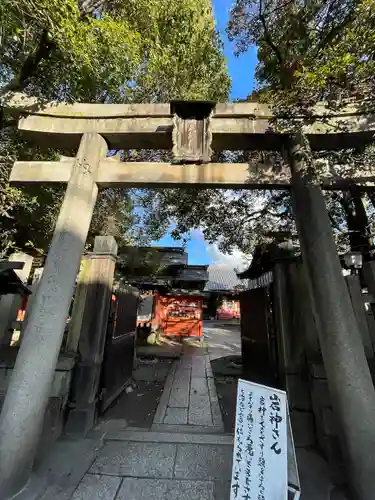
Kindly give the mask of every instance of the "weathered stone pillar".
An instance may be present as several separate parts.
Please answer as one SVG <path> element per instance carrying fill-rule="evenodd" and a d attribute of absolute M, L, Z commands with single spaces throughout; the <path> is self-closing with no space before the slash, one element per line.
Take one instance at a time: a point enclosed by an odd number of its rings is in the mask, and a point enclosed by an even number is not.
<path fill-rule="evenodd" d="M 29 287 L 32 293 L 29 295 L 26 308 L 25 316 L 21 326 L 20 342 L 22 342 L 23 336 L 26 328 L 27 322 L 30 312 L 32 308 L 33 301 L 41 278 L 44 267 L 39 267 L 34 270 L 34 273 L 32 279 L 32 283 L 30 287 Z"/>
<path fill-rule="evenodd" d="M 25 321 L 31 310 L 34 298 L 44 269 L 44 267 L 39 267 L 34 270 L 34 271 L 32 279 L 32 282 L 29 288 L 30 288 L 31 292 L 32 292 L 28 299 L 26 312 L 25 315 L 25 319 L 24 324 L 26 324 Z"/>
<path fill-rule="evenodd" d="M 19 295 L 12 294 L 2 295 L 0 302 L 0 344 L 6 346 L 10 345 L 13 329 L 13 324 L 16 320 L 17 312 L 21 305 L 22 301 L 22 297 Z M 24 262 L 24 268 L 15 271 L 18 276 L 26 286 L 32 266 L 33 257 L 22 252 L 17 252 L 10 255 L 9 260 L 15 262 Z"/>
<path fill-rule="evenodd" d="M 78 436 L 84 436 L 94 425 L 97 412 L 100 378 L 112 291 L 117 251 L 117 244 L 113 236 L 100 236 L 95 238 L 93 254 L 88 256 L 84 265 L 84 271 L 81 276 L 83 281 L 79 287 L 75 300 L 77 305 L 72 316 L 72 324 L 73 328 L 71 338 L 72 343 L 77 337 L 76 326 L 81 325 L 78 344 L 79 360 L 75 368 L 73 381 L 71 390 L 70 411 L 65 429 L 66 434 Z"/>
<path fill-rule="evenodd" d="M 96 133 L 85 133 L 82 139 L 57 222 L 44 270 L 30 313 L 0 418 L 0 495 L 2 499 L 10 498 L 24 487 L 28 480 L 36 451 L 45 411 L 57 361 L 78 269 L 88 232 L 97 196 L 98 189 L 95 181 L 100 159 L 106 156 L 107 148 L 105 140 Z"/>
<path fill-rule="evenodd" d="M 375 474 L 375 393 L 363 345 L 345 281 L 342 272 L 322 192 L 316 177 L 307 140 L 300 133 L 291 138 L 290 147 L 292 174 L 292 197 L 295 217 L 299 234 L 303 260 L 309 284 L 309 290 L 316 309 L 316 316 L 321 348 L 334 408 L 339 424 L 348 473 L 353 492 L 358 500 L 369 500 L 373 498 L 373 486 Z"/>

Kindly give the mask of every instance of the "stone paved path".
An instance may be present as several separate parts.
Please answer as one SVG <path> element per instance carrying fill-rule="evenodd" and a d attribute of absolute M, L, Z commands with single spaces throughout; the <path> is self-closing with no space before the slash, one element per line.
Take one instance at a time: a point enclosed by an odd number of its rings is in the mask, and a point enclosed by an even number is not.
<path fill-rule="evenodd" d="M 186 346 L 180 360 L 176 361 L 171 369 L 152 425 L 149 430 L 117 426 L 107 431 L 103 447 L 71 498 L 75 500 L 92 499 L 125 500 L 187 500 L 197 498 L 201 500 L 228 500 L 232 462 L 233 436 L 224 434 L 222 420 L 207 348 Z"/>
<path fill-rule="evenodd" d="M 168 377 L 154 420 L 154 428 L 161 432 L 166 431 L 173 425 L 179 425 L 182 432 L 185 424 L 190 431 L 190 426 L 197 426 L 196 432 L 223 432 L 223 424 L 209 357 L 205 348 L 185 348 L 185 352 L 179 361 L 175 363 Z"/>
<path fill-rule="evenodd" d="M 169 373 L 159 405 L 151 429 L 130 428 L 121 420 L 105 422 L 100 428 L 106 432 L 102 445 L 91 465 L 76 488 L 67 497 L 65 492 L 61 498 L 72 500 L 188 500 L 198 498 L 202 500 L 229 500 L 229 481 L 231 472 L 233 436 L 223 434 L 223 425 L 209 358 L 206 347 L 198 348 L 185 347 L 181 359 L 175 362 Z M 53 500 L 60 500 L 60 496 L 54 491 Z M 50 499 L 46 495 L 43 500 Z"/>
<path fill-rule="evenodd" d="M 238 333 L 207 325 L 209 347 L 195 348 L 185 347 L 182 357 L 174 363 L 168 376 L 160 402 L 151 427 L 145 428 L 130 427 L 121 419 L 102 421 L 87 439 L 79 441 L 60 440 L 45 461 L 36 469 L 33 479 L 18 500 L 229 500 L 233 444 L 233 436 L 223 432 L 223 424 L 209 358 L 214 359 L 220 354 L 225 356 L 228 350 L 238 351 Z M 313 451 L 297 449 L 303 500 L 329 500 L 332 487 L 324 461 Z"/>

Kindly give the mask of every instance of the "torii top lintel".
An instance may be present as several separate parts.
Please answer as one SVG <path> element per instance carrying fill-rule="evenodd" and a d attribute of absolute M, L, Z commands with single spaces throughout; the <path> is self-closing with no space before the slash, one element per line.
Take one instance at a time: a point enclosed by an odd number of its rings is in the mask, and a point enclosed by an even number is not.
<path fill-rule="evenodd" d="M 104 136 L 111 148 L 122 149 L 169 149 L 173 148 L 172 133 L 177 116 L 183 121 L 187 119 L 207 122 L 206 133 L 209 128 L 209 133 L 212 151 L 250 149 L 278 150 L 282 147 L 283 139 L 290 129 L 290 123 L 299 123 L 309 138 L 312 149 L 321 150 L 355 148 L 372 141 L 375 130 L 375 111 L 362 111 L 357 103 L 347 104 L 338 111 L 333 111 L 324 103 L 317 104 L 306 114 L 291 118 L 276 116 L 269 105 L 251 102 L 237 103 L 190 102 L 178 101 L 162 104 L 121 104 L 49 103 L 41 105 L 33 98 L 18 97 L 18 101 L 23 109 L 24 116 L 19 120 L 19 127 L 26 135 L 40 144 L 50 147 L 60 147 L 74 148 L 78 146 L 82 134 L 86 132 L 96 132 Z M 16 106 L 17 94 L 10 106 Z"/>

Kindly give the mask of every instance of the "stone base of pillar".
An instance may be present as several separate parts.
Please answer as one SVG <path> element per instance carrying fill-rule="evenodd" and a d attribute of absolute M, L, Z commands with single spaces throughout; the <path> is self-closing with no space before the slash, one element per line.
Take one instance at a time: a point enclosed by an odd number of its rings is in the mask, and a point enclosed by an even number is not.
<path fill-rule="evenodd" d="M 64 433 L 68 436 L 77 438 L 81 438 L 85 437 L 88 433 L 94 426 L 96 422 L 97 416 L 97 402 L 95 401 L 89 404 L 84 408 L 75 408 L 71 409 L 69 413 L 69 417 L 64 429 Z"/>
<path fill-rule="evenodd" d="M 74 375 L 74 384 L 72 385 L 71 396 L 71 400 L 74 404 L 78 404 L 81 402 L 93 402 L 97 400 L 98 393 L 97 395 L 100 380 L 101 368 L 101 363 L 92 363 L 90 364 L 78 362 L 75 368 Z"/>
<path fill-rule="evenodd" d="M 70 407 L 67 421 L 65 427 L 65 433 L 69 435 L 73 435 L 77 437 L 85 437 L 95 424 L 96 420 L 98 402 L 99 398 L 98 390 L 100 386 L 101 363 L 88 365 L 82 364 L 78 364 L 75 369 L 72 387 Z"/>

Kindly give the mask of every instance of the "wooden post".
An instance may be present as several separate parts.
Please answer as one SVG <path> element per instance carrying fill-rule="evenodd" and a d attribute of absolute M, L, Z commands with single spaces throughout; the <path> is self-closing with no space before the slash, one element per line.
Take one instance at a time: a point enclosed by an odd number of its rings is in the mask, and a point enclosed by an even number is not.
<path fill-rule="evenodd" d="M 100 160 L 106 155 L 107 147 L 105 140 L 96 133 L 87 133 L 83 135 L 72 173 L 70 177 L 41 280 L 37 289 L 32 309 L 28 318 L 23 338 L 7 392 L 0 418 L 0 497 L 6 500 L 19 492 L 26 484 L 29 478 L 42 427 L 46 407 L 63 336 L 78 269 L 87 236 L 98 192 L 96 177 Z"/>
<path fill-rule="evenodd" d="M 84 273 L 84 282 L 81 287 L 81 292 L 78 298 L 79 303 L 76 310 L 75 327 L 71 339 L 74 345 L 78 345 L 79 359 L 76 367 L 72 385 L 70 405 L 71 408 L 65 430 L 67 434 L 78 436 L 84 436 L 94 425 L 97 412 L 98 397 L 100 378 L 112 291 L 117 251 L 117 244 L 113 236 L 99 236 L 95 238 L 93 254 L 88 256 Z"/>
<path fill-rule="evenodd" d="M 80 337 L 83 326 L 84 316 L 84 311 L 89 287 L 90 273 L 92 260 L 88 256 L 84 256 L 82 260 L 75 294 L 73 307 L 66 346 L 66 350 L 72 352 L 77 352 Z"/>

